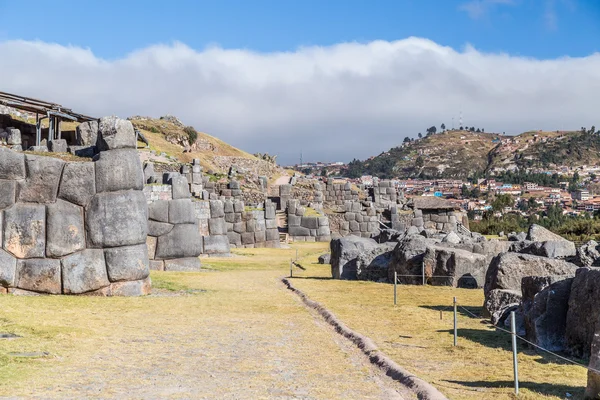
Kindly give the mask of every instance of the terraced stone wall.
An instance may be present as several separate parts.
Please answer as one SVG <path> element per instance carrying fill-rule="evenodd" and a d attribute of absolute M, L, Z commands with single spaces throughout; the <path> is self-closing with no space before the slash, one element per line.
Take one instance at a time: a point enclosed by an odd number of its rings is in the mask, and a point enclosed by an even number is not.
<path fill-rule="evenodd" d="M 0 292 L 16 294 L 57 294 L 120 295 L 127 296 L 147 294 L 150 290 L 148 255 L 146 243 L 148 211 L 144 194 L 142 168 L 136 149 L 136 138 L 131 122 L 112 117 L 106 117 L 99 120 L 97 129 L 99 153 L 92 159 L 68 162 L 54 157 L 23 153 L 0 147 L 0 281 Z"/>

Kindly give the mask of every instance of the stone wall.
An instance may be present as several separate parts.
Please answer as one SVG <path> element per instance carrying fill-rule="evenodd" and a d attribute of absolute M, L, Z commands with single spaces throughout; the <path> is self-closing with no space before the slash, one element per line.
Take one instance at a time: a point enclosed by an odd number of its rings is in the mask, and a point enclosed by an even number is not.
<path fill-rule="evenodd" d="M 416 209 L 414 212 L 414 216 L 412 220 L 411 225 L 416 227 L 420 230 L 425 229 L 430 229 L 447 232 L 457 231 L 457 222 L 462 222 L 462 215 L 461 211 L 440 209 L 438 210 L 424 210 Z"/>
<path fill-rule="evenodd" d="M 289 200 L 287 208 L 288 228 L 288 234 L 293 241 L 328 242 L 331 240 L 331 233 L 329 225 L 329 219 L 326 215 L 312 216 L 306 216 L 306 207 L 300 205 L 299 200 Z"/>
<path fill-rule="evenodd" d="M 344 205 L 345 201 L 359 201 L 359 193 L 357 190 L 353 190 L 350 183 L 342 184 L 338 184 L 328 183 L 325 190 L 324 195 L 324 200 L 332 204 L 339 205 Z"/>
<path fill-rule="evenodd" d="M 268 200 L 263 203 L 261 207 L 246 207 L 242 201 L 235 201 L 225 200 L 223 203 L 224 207 L 223 211 L 226 228 L 226 232 L 231 247 L 238 248 L 256 248 L 263 247 L 276 248 L 280 247 L 279 232 L 277 226 L 276 211 L 276 207 L 274 203 Z"/>
<path fill-rule="evenodd" d="M 143 192 L 143 177 L 141 164 L 136 149 L 136 138 L 130 122 L 113 117 L 100 119 L 97 135 L 102 147 L 93 162 L 66 162 L 57 158 L 20 153 L 6 148 L 0 148 L 0 241 L 2 245 L 0 252 L 0 291 L 16 294 L 37 294 L 143 295 L 150 291 L 148 256 L 146 243 L 148 210 Z"/>
<path fill-rule="evenodd" d="M 345 205 L 344 221 L 341 222 L 339 232 L 341 236 L 353 235 L 368 238 L 377 235 L 379 232 L 378 214 L 376 209 L 373 204 L 369 202 L 347 201 Z"/>
<path fill-rule="evenodd" d="M 369 189 L 369 195 L 373 202 L 380 204 L 391 203 L 396 203 L 398 198 L 398 192 L 396 187 L 391 181 L 387 180 L 382 180 L 374 183 L 373 187 Z"/>

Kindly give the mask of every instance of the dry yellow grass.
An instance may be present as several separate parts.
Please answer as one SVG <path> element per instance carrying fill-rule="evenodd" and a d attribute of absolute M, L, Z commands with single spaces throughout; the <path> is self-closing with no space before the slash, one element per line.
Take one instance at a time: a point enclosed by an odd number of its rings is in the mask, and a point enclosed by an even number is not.
<path fill-rule="evenodd" d="M 509 337 L 461 313 L 459 320 L 459 347 L 452 347 L 452 317 L 446 308 L 440 321 L 439 308 L 450 306 L 453 296 L 470 309 L 476 311 L 482 303 L 482 291 L 434 287 L 400 286 L 397 307 L 392 306 L 392 285 L 331 280 L 329 267 L 316 264 L 316 258 L 328 248 L 326 243 L 301 243 L 290 249 L 237 249 L 233 258 L 202 259 L 206 271 L 199 273 L 153 273 L 155 295 L 143 298 L 30 297 L 1 296 L 0 332 L 12 332 L 24 337 L 14 340 L 0 340 L 0 396 L 52 398 L 125 398 L 270 398 L 274 397 L 343 398 L 385 398 L 387 393 L 380 382 L 339 336 L 312 314 L 280 284 L 279 277 L 289 274 L 289 260 L 298 254 L 307 271 L 294 270 L 293 284 L 327 307 L 351 328 L 368 336 L 397 363 L 433 384 L 451 399 L 512 399 L 512 366 Z M 585 369 L 550 361 L 524 349 L 519 355 L 522 399 L 564 399 L 567 392 L 580 399 L 586 380 Z M 35 359 L 10 356 L 10 352 L 36 352 L 47 351 L 49 356 Z"/>
<path fill-rule="evenodd" d="M 389 284 L 330 280 L 330 266 L 320 266 L 313 262 L 306 271 L 297 272 L 293 284 L 314 300 L 319 301 L 353 329 L 369 337 L 397 363 L 431 383 L 451 399 L 513 399 L 512 355 L 509 335 L 499 332 L 462 312 L 459 316 L 459 347 L 453 347 L 452 332 L 453 327 L 451 307 L 453 296 L 457 297 L 460 304 L 473 312 L 478 313 L 483 302 L 483 294 L 481 290 L 456 289 L 443 287 L 399 286 L 397 307 L 393 305 L 393 286 Z M 575 398 L 582 398 L 586 380 L 585 368 L 565 364 L 555 359 L 538 355 L 530 350 L 520 347 L 519 360 L 521 393 L 519 399 L 564 399 L 569 392 Z M 442 308 L 443 320 L 439 319 Z"/>
<path fill-rule="evenodd" d="M 318 399 L 349 398 L 388 399 L 388 389 L 376 374 L 357 357 L 357 353 L 308 311 L 278 280 L 288 269 L 287 260 L 295 254 L 294 250 L 257 250 L 242 250 L 238 257 L 202 260 L 209 271 L 197 273 L 154 273 L 155 295 L 142 298 L 101 298 L 56 296 L 32 297 L 0 296 L 0 332 L 11 332 L 23 336 L 19 339 L 0 341 L 0 397 L 45 398 L 220 398 L 314 398 Z M 20 358 L 8 355 L 13 352 L 48 352 L 49 356 L 38 358 Z M 323 246 L 304 246 L 300 254 L 320 252 Z"/>

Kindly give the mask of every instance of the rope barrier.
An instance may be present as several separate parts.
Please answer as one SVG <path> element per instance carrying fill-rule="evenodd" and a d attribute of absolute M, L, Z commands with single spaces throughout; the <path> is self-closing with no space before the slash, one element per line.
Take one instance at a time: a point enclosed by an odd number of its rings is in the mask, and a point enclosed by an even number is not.
<path fill-rule="evenodd" d="M 532 346 L 556 357 L 562 360 L 570 363 L 574 365 L 582 367 L 589 371 L 600 374 L 600 370 L 595 369 L 575 361 L 560 355 L 556 353 L 542 347 L 518 335 L 514 335 L 519 339 L 528 344 Z M 497 326 L 492 323 L 491 322 L 476 315 L 464 307 L 459 305 L 458 307 L 473 317 L 480 320 L 493 327 L 500 331 L 513 335 L 511 331 Z"/>

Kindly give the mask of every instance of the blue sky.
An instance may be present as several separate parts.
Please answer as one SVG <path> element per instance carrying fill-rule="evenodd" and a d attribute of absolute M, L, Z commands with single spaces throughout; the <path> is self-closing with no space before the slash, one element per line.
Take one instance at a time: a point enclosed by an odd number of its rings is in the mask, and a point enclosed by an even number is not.
<path fill-rule="evenodd" d="M 300 46 L 325 45 L 351 41 L 367 42 L 380 39 L 392 41 L 412 36 L 425 37 L 439 44 L 461 49 L 468 42 L 481 51 L 502 52 L 539 58 L 564 56 L 583 56 L 600 50 L 600 0 L 374 0 L 250 0 L 174 1 L 170 2 L 133 0 L 123 1 L 29 1 L 25 4 L 11 0 L 0 0 L 0 10 L 2 14 L 1 39 L 40 40 L 91 48 L 100 57 L 112 59 L 152 44 L 179 41 L 197 49 L 214 44 L 227 48 L 243 48 L 264 52 L 293 50 Z"/>
<path fill-rule="evenodd" d="M 449 124 L 462 113 L 466 125 L 486 128 L 486 132 L 516 134 L 533 129 L 577 129 L 582 126 L 600 125 L 600 113 L 597 106 L 600 89 L 600 0 L 308 0 L 120 1 L 28 1 L 0 0 L 0 90 L 46 99 L 90 115 L 178 115 L 184 122 L 248 151 L 276 153 L 284 164 L 296 161 L 302 147 L 305 161 L 366 159 L 399 144 L 405 136 L 414 137 L 431 125 Z"/>

